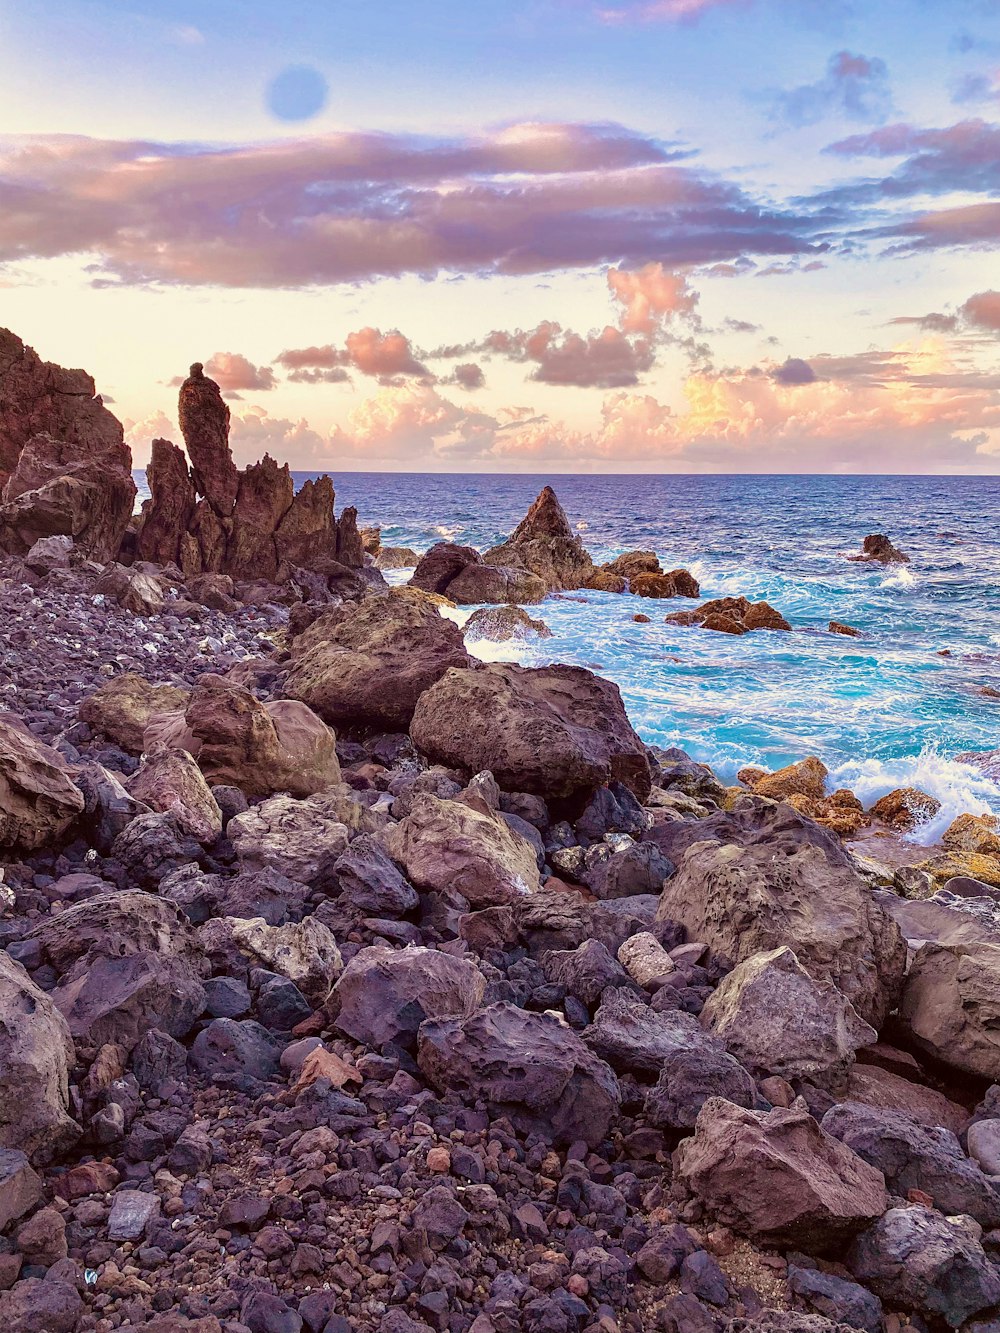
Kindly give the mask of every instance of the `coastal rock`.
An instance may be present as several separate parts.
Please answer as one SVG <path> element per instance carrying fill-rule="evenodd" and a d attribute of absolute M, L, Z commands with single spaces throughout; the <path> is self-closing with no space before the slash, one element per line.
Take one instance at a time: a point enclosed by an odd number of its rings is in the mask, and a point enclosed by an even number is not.
<path fill-rule="evenodd" d="M 335 1026 L 355 1040 L 377 1049 L 389 1042 L 411 1043 L 425 1018 L 468 1018 L 478 1009 L 485 991 L 486 979 L 473 963 L 435 950 L 410 946 L 399 951 L 383 946 L 371 946 L 358 952 L 339 977 L 328 1007 L 333 1011 Z"/>
<path fill-rule="evenodd" d="M 494 607 L 482 607 L 472 613 L 462 629 L 466 643 L 484 639 L 496 642 L 552 637 L 552 632 L 543 620 L 530 617 L 520 606 L 507 604 Z"/>
<path fill-rule="evenodd" d="M 268 453 L 261 460 L 248 466 L 237 474 L 232 531 L 227 543 L 225 567 L 227 573 L 237 579 L 259 578 L 274 582 L 279 562 L 275 544 L 275 533 L 289 509 L 294 497 L 294 485 L 287 463 L 281 467 Z"/>
<path fill-rule="evenodd" d="M 387 595 L 366 599 L 322 639 L 300 649 L 298 639 L 284 691 L 309 706 L 330 724 L 375 725 L 392 731 L 407 728 L 421 695 L 451 668 L 466 667 L 469 661 L 458 626 L 442 617 L 434 606 L 403 590 L 391 590 Z"/>
<path fill-rule="evenodd" d="M 79 708 L 79 718 L 99 734 L 134 756 L 141 754 L 144 747 L 144 734 L 151 718 L 158 713 L 185 709 L 189 696 L 188 690 L 168 684 L 153 684 L 136 672 L 126 672 L 110 679 L 82 701 Z"/>
<path fill-rule="evenodd" d="M 554 950 L 545 952 L 540 960 L 546 980 L 565 989 L 566 993 L 575 997 L 588 1007 L 594 1006 L 608 988 L 630 987 L 629 976 L 602 942 L 590 939 L 571 950 Z"/>
<path fill-rule="evenodd" d="M 571 1143 L 581 1139 L 593 1148 L 605 1137 L 620 1106 L 620 1091 L 613 1071 L 597 1058 L 570 1028 L 551 1016 L 525 1011 L 505 1002 L 489 1006 L 466 1018 L 429 1019 L 422 1023 L 418 1035 L 418 1065 L 425 1076 L 439 1090 L 458 1094 L 472 1101 L 485 1100 L 494 1115 L 506 1115 L 524 1132 L 534 1132 L 547 1141 Z"/>
<path fill-rule="evenodd" d="M 898 1111 L 928 1128 L 943 1127 L 957 1136 L 963 1132 L 969 1120 L 968 1111 L 939 1092 L 891 1071 L 874 1065 L 858 1063 L 850 1070 L 846 1099 L 874 1108 Z"/>
<path fill-rule="evenodd" d="M 584 794 L 610 781 L 621 781 L 642 801 L 651 790 L 651 772 L 645 748 L 628 721 L 617 686 L 580 667 L 558 665 L 534 669 L 499 663 L 472 670 L 450 670 L 418 700 L 410 731 L 414 742 L 429 758 L 473 772 L 489 769 L 504 790 L 532 793 L 547 799 Z"/>
<path fill-rule="evenodd" d="M 821 1121 L 823 1130 L 845 1144 L 884 1175 L 887 1187 L 894 1195 L 905 1197 L 909 1190 L 918 1189 L 931 1197 L 935 1207 L 947 1215 L 962 1214 L 972 1217 L 985 1228 L 996 1227 L 1000 1221 L 1000 1193 L 975 1162 L 966 1157 L 956 1136 L 943 1127 L 929 1128 L 898 1112 L 846 1102 L 831 1108 Z"/>
<path fill-rule="evenodd" d="M 689 846 L 675 875 L 664 883 L 657 917 L 683 923 L 692 936 L 740 963 L 754 954 L 789 946 L 813 979 L 832 982 L 850 1001 L 861 1018 L 878 1030 L 897 1001 L 905 964 L 905 945 L 896 923 L 873 898 L 864 880 L 840 858 L 829 857 L 825 846 L 787 836 L 741 846 L 704 841 Z"/>
<path fill-rule="evenodd" d="M 633 594 L 644 597 L 661 599 L 677 597 L 696 598 L 700 596 L 700 587 L 697 581 L 686 569 L 676 569 L 665 573 L 659 572 L 641 572 L 633 574 L 629 580 L 629 589 Z"/>
<path fill-rule="evenodd" d="M 117 564 L 108 564 L 94 584 L 94 592 L 114 601 L 125 610 L 137 616 L 148 617 L 161 614 L 165 608 L 164 586 L 159 579 L 149 574 Z"/>
<path fill-rule="evenodd" d="M 470 564 L 448 584 L 445 595 L 459 605 L 518 603 L 527 604 L 541 602 L 550 589 L 544 579 L 517 566 L 486 564 Z"/>
<path fill-rule="evenodd" d="M 483 563 L 481 554 L 473 547 L 447 542 L 439 542 L 430 548 L 419 560 L 409 581 L 409 586 L 434 594 L 446 595 L 449 584 L 469 567 Z"/>
<path fill-rule="evenodd" d="M 976 1314 L 1000 1304 L 1000 1272 L 985 1253 L 976 1236 L 962 1219 L 947 1218 L 922 1206 L 893 1207 L 855 1241 L 848 1256 L 848 1265 L 856 1280 L 863 1282 L 890 1305 L 941 1318 L 956 1329 Z"/>
<path fill-rule="evenodd" d="M 181 568 L 185 567 L 182 539 L 190 529 L 197 501 L 197 495 L 183 451 L 170 441 L 158 438 L 152 441 L 151 458 L 146 470 L 146 481 L 150 491 L 150 498 L 144 501 L 136 542 L 136 553 L 139 559 L 161 565 L 174 564 Z"/>
<path fill-rule="evenodd" d="M 751 784 L 755 794 L 780 801 L 792 795 L 798 795 L 818 799 L 824 798 L 826 780 L 829 774 L 827 769 L 817 757 L 810 756 L 805 759 L 758 779 Z"/>
<path fill-rule="evenodd" d="M 238 474 L 229 446 L 230 409 L 224 401 L 218 384 L 206 376 L 202 363 L 194 363 L 180 389 L 178 406 L 179 420 L 188 456 L 191 461 L 192 475 L 197 492 L 206 499 L 219 518 L 228 518 L 232 513 L 237 498 Z"/>
<path fill-rule="evenodd" d="M 526 515 L 514 532 L 505 542 L 487 551 L 483 558 L 486 564 L 520 567 L 541 578 L 550 591 L 585 587 L 595 571 L 591 558 L 574 532 L 552 488 L 545 486 L 530 507 Z"/>
<path fill-rule="evenodd" d="M 918 950 L 907 976 L 900 1007 L 900 1019 L 910 1039 L 919 1048 L 949 1067 L 1000 1082 L 1000 945 L 992 943 L 943 944 L 927 943 Z"/>
<path fill-rule="evenodd" d="M 364 813 L 345 787 L 336 787 L 302 800 L 280 795 L 264 801 L 230 820 L 227 830 L 243 870 L 271 868 L 300 883 L 315 884 L 332 875 L 335 862 L 346 849 L 351 831 L 365 824 Z M 372 831 L 366 824 L 364 831 Z"/>
<path fill-rule="evenodd" d="M 853 562 L 877 562 L 883 564 L 910 563 L 910 557 L 894 547 L 889 538 L 883 534 L 870 534 L 863 539 L 861 554 L 847 557 Z"/>
<path fill-rule="evenodd" d="M 278 576 L 289 567 L 303 567 L 307 569 L 324 569 L 331 560 L 346 566 L 346 562 L 337 554 L 338 532 L 334 511 L 335 495 L 332 481 L 327 475 L 316 478 L 308 478 L 294 495 L 277 524 L 273 536 L 274 550 Z"/>
<path fill-rule="evenodd" d="M 842 622 L 831 620 L 828 627 L 829 633 L 853 638 L 862 637 L 862 632 L 858 629 Z"/>
<path fill-rule="evenodd" d="M 147 752 L 139 769 L 128 781 L 128 790 L 132 797 L 156 811 L 173 815 L 180 829 L 206 845 L 211 843 L 222 833 L 222 813 L 202 773 L 192 756 L 184 749 L 156 746 Z"/>
<path fill-rule="evenodd" d="M 410 568 L 414 568 L 418 565 L 420 557 L 415 551 L 407 547 L 396 547 L 386 546 L 380 548 L 375 557 L 375 567 L 380 570 L 392 570 Z"/>
<path fill-rule="evenodd" d="M 675 1172 L 715 1220 L 764 1245 L 791 1246 L 818 1254 L 833 1250 L 883 1214 L 889 1202 L 882 1174 L 820 1128 L 801 1102 L 788 1109 L 776 1108 L 766 1113 L 745 1109 L 716 1097 L 705 1102 L 699 1113 L 693 1137 L 683 1140 L 675 1155 Z"/>
<path fill-rule="evenodd" d="M 857 1048 L 874 1043 L 878 1033 L 860 1018 L 846 997 L 831 982 L 814 980 L 787 946 L 750 956 L 727 975 L 706 1002 L 700 1021 L 724 1040 L 732 1054 L 756 1076 L 776 1075 L 786 1079 L 805 1079 L 832 1091 L 843 1090 Z"/>
<path fill-rule="evenodd" d="M 67 831 L 74 820 L 83 813 L 85 803 L 83 794 L 72 780 L 68 768 L 57 752 L 34 737 L 15 714 L 0 714 L 0 849 L 31 851 L 56 843 Z"/>
<path fill-rule="evenodd" d="M 692 610 L 670 614 L 665 618 L 667 623 L 689 626 L 699 626 L 704 629 L 736 635 L 758 630 L 791 631 L 791 625 L 775 608 L 765 601 L 753 603 L 743 596 L 734 597 L 729 596 L 711 600 Z"/>
<path fill-rule="evenodd" d="M 75 1062 L 73 1043 L 65 1019 L 48 996 L 29 977 L 26 971 L 5 952 L 0 950 L 0 1148 L 20 1151 L 37 1162 L 46 1162 L 75 1142 L 81 1132 L 69 1113 L 68 1072 Z"/>
<path fill-rule="evenodd" d="M 427 792 L 415 797 L 409 815 L 388 831 L 386 842 L 388 853 L 403 866 L 413 884 L 440 892 L 453 891 L 465 897 L 472 907 L 486 907 L 513 902 L 523 895 L 538 890 L 540 883 L 536 852 L 531 843 L 513 831 L 501 816 L 472 809 L 465 802 L 440 799 Z"/>
<path fill-rule="evenodd" d="M 909 831 L 933 817 L 941 808 L 940 801 L 926 793 L 911 787 L 893 789 L 874 803 L 870 810 L 871 816 L 900 831 Z"/>
<path fill-rule="evenodd" d="M 602 565 L 599 571 L 621 578 L 630 584 L 632 579 L 641 574 L 661 575 L 663 573 L 661 563 L 655 552 L 648 550 L 635 550 L 622 553 L 613 560 Z"/>

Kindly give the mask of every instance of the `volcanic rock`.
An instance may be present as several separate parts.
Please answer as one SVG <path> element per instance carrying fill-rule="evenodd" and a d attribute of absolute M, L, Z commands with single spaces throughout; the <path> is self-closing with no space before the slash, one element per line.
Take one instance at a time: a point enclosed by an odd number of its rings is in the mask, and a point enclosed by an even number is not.
<path fill-rule="evenodd" d="M 48 1161 L 79 1138 L 79 1128 L 69 1115 L 68 1072 L 75 1060 L 74 1046 L 65 1019 L 50 999 L 6 952 L 0 951 L 0 1148 L 18 1150 L 37 1161 Z"/>
<path fill-rule="evenodd" d="M 552 488 L 546 485 L 530 507 L 526 515 L 514 532 L 504 543 L 487 551 L 483 558 L 486 564 L 519 566 L 543 579 L 549 590 L 583 588 L 595 572 L 592 560 L 575 534 Z"/>
<path fill-rule="evenodd" d="M 399 950 L 374 945 L 358 952 L 338 979 L 329 1005 L 337 1027 L 355 1040 L 377 1049 L 389 1042 L 411 1043 L 421 1023 L 428 1018 L 467 1018 L 480 1006 L 486 986 L 485 976 L 471 962 L 434 950 L 412 946 Z"/>
<path fill-rule="evenodd" d="M 152 715 L 185 708 L 189 695 L 187 690 L 168 684 L 154 685 L 136 672 L 126 672 L 108 680 L 80 703 L 79 720 L 86 722 L 97 734 L 106 738 L 133 755 L 141 754 L 144 747 L 144 734 Z"/>
<path fill-rule="evenodd" d="M 72 780 L 66 764 L 56 751 L 35 738 L 15 714 L 0 714 L 0 849 L 31 851 L 57 842 L 84 809 L 84 795 Z"/>
<path fill-rule="evenodd" d="M 901 563 L 910 563 L 910 557 L 894 547 L 889 538 L 883 534 L 870 534 L 863 539 L 861 554 L 848 557 L 849 560 L 856 562 L 866 562 L 870 561 L 884 564 Z"/>

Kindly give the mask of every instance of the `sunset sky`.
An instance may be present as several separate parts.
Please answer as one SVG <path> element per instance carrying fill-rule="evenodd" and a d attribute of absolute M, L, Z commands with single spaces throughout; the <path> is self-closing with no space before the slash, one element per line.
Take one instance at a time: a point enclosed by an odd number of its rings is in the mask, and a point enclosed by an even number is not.
<path fill-rule="evenodd" d="M 1000 0 L 315 0 L 46 1 L 40 6 L 0 0 L 0 319 L 51 361 L 87 368 L 125 425 L 140 465 L 155 434 L 175 438 L 176 379 L 200 359 L 228 393 L 240 463 L 268 452 L 298 468 L 344 470 L 884 472 L 1000 472 Z"/>

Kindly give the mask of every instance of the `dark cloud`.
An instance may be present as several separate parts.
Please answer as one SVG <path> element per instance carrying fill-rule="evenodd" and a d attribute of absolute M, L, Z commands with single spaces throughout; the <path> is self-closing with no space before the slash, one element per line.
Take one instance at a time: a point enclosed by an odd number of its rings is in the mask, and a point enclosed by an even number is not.
<path fill-rule="evenodd" d="M 772 377 L 777 383 L 788 386 L 806 385 L 815 382 L 818 377 L 809 363 L 801 358 L 790 357 L 772 372 Z"/>
<path fill-rule="evenodd" d="M 816 124 L 831 115 L 839 115 L 851 120 L 872 123 L 882 123 L 892 111 L 892 97 L 886 64 L 883 60 L 841 50 L 830 57 L 825 75 L 816 82 L 769 94 L 772 120 L 795 129 Z"/>

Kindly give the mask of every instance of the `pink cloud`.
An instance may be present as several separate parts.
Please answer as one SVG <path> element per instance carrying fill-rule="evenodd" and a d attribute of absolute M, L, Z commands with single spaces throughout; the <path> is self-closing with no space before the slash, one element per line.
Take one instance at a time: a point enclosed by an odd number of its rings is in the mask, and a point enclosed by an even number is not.
<path fill-rule="evenodd" d="M 273 370 L 266 366 L 256 366 L 241 354 L 225 352 L 216 352 L 205 364 L 205 373 L 215 380 L 224 391 L 252 390 L 265 391 L 275 388 L 276 382 Z"/>
<path fill-rule="evenodd" d="M 385 334 L 371 326 L 347 334 L 343 349 L 330 344 L 323 346 L 284 350 L 276 361 L 290 372 L 289 379 L 300 382 L 341 382 L 349 378 L 347 372 L 349 368 L 384 382 L 407 376 L 426 377 L 431 373 L 415 356 L 410 340 L 396 329 Z"/>
<path fill-rule="evenodd" d="M 1000 291 L 988 290 L 973 295 L 961 306 L 961 313 L 970 324 L 994 332 L 1000 332 Z"/>
<path fill-rule="evenodd" d="M 740 0 L 623 0 L 623 2 L 609 7 L 599 7 L 597 12 L 602 21 L 610 24 L 666 22 L 694 22 L 709 10 L 732 5 Z"/>
<path fill-rule="evenodd" d="M 691 290 L 685 276 L 665 270 L 662 263 L 648 263 L 635 271 L 612 267 L 608 270 L 607 281 L 613 296 L 625 307 L 621 319 L 621 329 L 628 333 L 653 334 L 664 321 L 677 314 L 693 315 L 698 299 L 697 293 Z"/>

